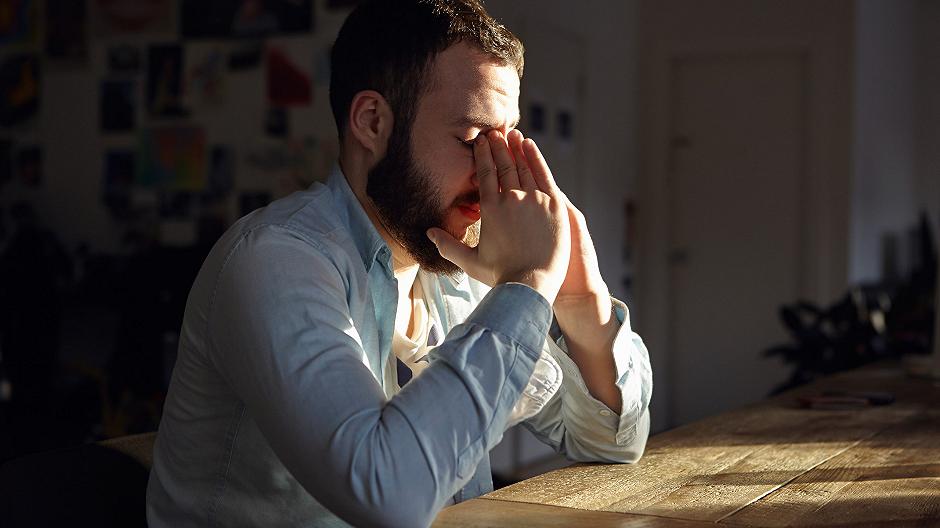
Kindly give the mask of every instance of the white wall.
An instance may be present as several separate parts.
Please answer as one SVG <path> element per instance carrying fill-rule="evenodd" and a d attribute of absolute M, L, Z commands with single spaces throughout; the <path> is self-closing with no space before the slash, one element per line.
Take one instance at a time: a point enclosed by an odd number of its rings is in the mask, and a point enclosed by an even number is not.
<path fill-rule="evenodd" d="M 915 192 L 915 73 L 915 0 L 858 0 L 856 10 L 855 37 L 854 172 L 851 207 L 850 253 L 849 282 L 878 281 L 882 275 L 882 237 L 886 234 L 897 234 L 900 244 L 904 242 L 904 234 L 916 219 L 918 201 Z"/>

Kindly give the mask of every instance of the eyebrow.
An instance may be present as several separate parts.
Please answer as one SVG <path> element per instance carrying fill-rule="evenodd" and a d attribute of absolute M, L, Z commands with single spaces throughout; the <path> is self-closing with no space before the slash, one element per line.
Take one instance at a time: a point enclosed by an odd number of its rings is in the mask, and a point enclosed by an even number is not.
<path fill-rule="evenodd" d="M 469 115 L 457 119 L 453 124 L 456 126 L 471 126 L 483 130 L 499 129 L 501 125 L 490 120 L 489 117 L 481 115 Z M 517 116 L 513 122 L 509 126 L 510 129 L 515 129 L 519 124 L 521 116 Z"/>

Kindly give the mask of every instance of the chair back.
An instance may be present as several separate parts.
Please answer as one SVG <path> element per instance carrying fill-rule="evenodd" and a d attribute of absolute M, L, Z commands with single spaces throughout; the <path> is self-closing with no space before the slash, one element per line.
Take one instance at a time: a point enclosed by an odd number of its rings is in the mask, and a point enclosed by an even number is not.
<path fill-rule="evenodd" d="M 70 448 L 28 455 L 8 461 L 0 467 L 0 519 L 4 526 L 137 526 L 146 527 L 145 506 L 146 491 L 156 432 L 128 436 Z"/>

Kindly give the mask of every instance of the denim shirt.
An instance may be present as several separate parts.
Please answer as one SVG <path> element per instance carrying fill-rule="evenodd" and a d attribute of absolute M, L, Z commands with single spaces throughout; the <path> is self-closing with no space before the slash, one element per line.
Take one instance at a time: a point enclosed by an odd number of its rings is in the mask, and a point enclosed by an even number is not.
<path fill-rule="evenodd" d="M 223 526 L 428 526 L 441 507 L 492 491 L 488 452 L 499 442 L 521 403 L 527 403 L 524 425 L 558 451 L 576 461 L 634 462 L 641 456 L 649 431 L 648 407 L 652 386 L 648 354 L 640 338 L 631 331 L 626 306 L 614 299 L 615 313 L 622 326 L 613 344 L 617 385 L 622 389 L 622 412 L 617 415 L 590 395 L 576 366 L 564 351 L 564 340 L 547 339 L 553 312 L 544 297 L 526 285 L 509 283 L 490 289 L 463 274 L 455 278 L 419 272 L 432 320 L 446 336 L 431 354 L 431 365 L 399 390 L 391 348 L 398 293 L 389 250 L 337 168 L 328 181 L 284 198 L 239 220 L 215 245 L 197 276 L 187 302 L 178 353 L 157 438 L 147 495 L 147 516 L 150 527 Z"/>

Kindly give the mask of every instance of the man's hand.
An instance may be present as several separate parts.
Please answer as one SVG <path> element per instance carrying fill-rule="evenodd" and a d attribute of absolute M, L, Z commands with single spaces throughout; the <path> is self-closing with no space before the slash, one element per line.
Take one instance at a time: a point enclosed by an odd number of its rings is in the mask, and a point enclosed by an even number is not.
<path fill-rule="evenodd" d="M 583 214 L 565 198 L 570 230 L 570 255 L 565 277 L 553 306 L 556 318 L 565 338 L 569 354 L 576 363 L 591 394 L 619 414 L 622 405 L 620 391 L 614 382 L 616 369 L 611 351 L 613 342 L 620 325 L 612 315 L 612 305 L 607 286 L 600 273 L 595 249 Z M 509 144 L 515 158 L 520 176 L 531 174 L 541 180 L 549 181 L 555 184 L 547 163 L 533 140 L 523 138 L 521 133 L 514 131 L 509 136 Z"/>
<path fill-rule="evenodd" d="M 531 171 L 527 164 L 517 164 L 504 136 L 497 131 L 491 131 L 485 136 L 479 136 L 474 143 L 474 155 L 480 190 L 482 224 L 479 243 L 476 248 L 469 248 L 440 228 L 432 228 L 427 233 L 438 249 L 442 256 L 460 267 L 474 278 L 490 285 L 512 282 L 525 283 L 538 291 L 553 304 L 565 278 L 571 251 L 571 239 L 566 199 L 556 185 L 549 171 Z"/>

